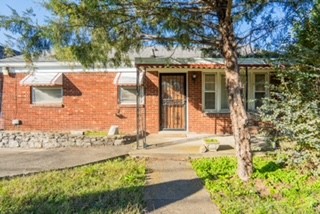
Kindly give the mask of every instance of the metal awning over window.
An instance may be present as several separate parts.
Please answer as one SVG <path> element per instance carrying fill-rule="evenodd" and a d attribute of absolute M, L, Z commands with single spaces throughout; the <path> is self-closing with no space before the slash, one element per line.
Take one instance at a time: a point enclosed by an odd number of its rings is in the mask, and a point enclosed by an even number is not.
<path fill-rule="evenodd" d="M 61 86 L 62 84 L 63 77 L 62 73 L 39 73 L 35 72 L 26 76 L 25 78 L 20 81 L 20 84 L 24 86 Z"/>
<path fill-rule="evenodd" d="M 125 86 L 135 86 L 137 83 L 137 74 L 135 73 L 118 73 L 114 80 L 114 84 L 116 85 Z M 141 85 L 143 84 L 144 73 L 140 73 L 139 78 L 138 84 Z"/>

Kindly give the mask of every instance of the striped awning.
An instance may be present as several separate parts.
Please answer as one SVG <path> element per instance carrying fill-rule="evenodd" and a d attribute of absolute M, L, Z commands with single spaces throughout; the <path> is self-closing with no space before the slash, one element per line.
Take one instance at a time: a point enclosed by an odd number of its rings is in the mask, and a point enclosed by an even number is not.
<path fill-rule="evenodd" d="M 61 86 L 63 81 L 63 74 L 61 73 L 40 73 L 36 72 L 26 76 L 25 78 L 20 81 L 20 84 L 24 86 Z"/>
<path fill-rule="evenodd" d="M 125 86 L 135 86 L 137 83 L 137 73 L 133 72 L 121 72 L 123 73 L 118 73 L 114 80 L 114 84 L 116 85 Z M 144 72 L 141 72 L 139 75 L 138 85 L 142 85 L 143 84 Z"/>

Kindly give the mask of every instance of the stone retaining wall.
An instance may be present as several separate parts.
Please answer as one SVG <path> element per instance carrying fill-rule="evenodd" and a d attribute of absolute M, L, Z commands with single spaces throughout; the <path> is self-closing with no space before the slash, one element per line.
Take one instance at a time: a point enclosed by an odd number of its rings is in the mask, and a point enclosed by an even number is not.
<path fill-rule="evenodd" d="M 119 145 L 135 140 L 131 137 L 116 136 L 110 137 L 88 137 L 79 132 L 73 133 L 48 133 L 22 132 L 0 132 L 0 148 L 47 148 L 70 147 L 85 147 L 103 145 Z"/>

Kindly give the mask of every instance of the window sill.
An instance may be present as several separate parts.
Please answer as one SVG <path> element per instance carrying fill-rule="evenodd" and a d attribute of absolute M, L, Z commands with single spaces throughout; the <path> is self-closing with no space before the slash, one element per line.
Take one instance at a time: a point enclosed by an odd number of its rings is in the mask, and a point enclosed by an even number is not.
<path fill-rule="evenodd" d="M 127 103 L 122 103 L 124 104 L 119 104 L 119 107 L 122 108 L 136 108 L 137 106 L 137 105 L 135 102 L 134 104 L 132 103 L 133 104 Z M 144 107 L 145 105 L 144 104 L 140 104 L 139 106 Z"/>
<path fill-rule="evenodd" d="M 65 106 L 61 103 L 44 103 L 42 104 L 31 104 L 32 107 L 39 107 L 54 108 L 61 108 Z"/>
<path fill-rule="evenodd" d="M 220 114 L 230 114 L 230 111 L 204 111 L 203 114 L 205 115 Z"/>

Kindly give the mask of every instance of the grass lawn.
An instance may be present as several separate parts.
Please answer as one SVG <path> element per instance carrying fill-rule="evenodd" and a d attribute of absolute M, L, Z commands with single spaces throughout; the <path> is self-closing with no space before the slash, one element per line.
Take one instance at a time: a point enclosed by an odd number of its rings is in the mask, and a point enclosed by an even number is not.
<path fill-rule="evenodd" d="M 254 160 L 255 171 L 253 175 L 253 179 L 249 182 L 245 183 L 241 182 L 236 175 L 236 168 L 237 164 L 235 158 L 224 158 L 202 159 L 196 160 L 192 162 L 193 167 L 196 171 L 199 177 L 203 179 L 206 187 L 210 193 L 213 201 L 220 209 L 222 213 L 270 213 L 320 213 L 320 179 L 311 175 L 306 175 L 297 169 L 290 169 L 280 164 L 278 164 L 269 157 L 255 157 Z"/>
<path fill-rule="evenodd" d="M 80 167 L 68 170 L 48 172 L 38 174 L 30 176 L 20 177 L 8 180 L 0 180 L 0 213 L 142 213 L 144 208 L 143 197 L 143 188 L 146 176 L 146 166 L 144 160 L 136 160 L 128 159 L 126 160 L 118 160 L 87 166 Z"/>

